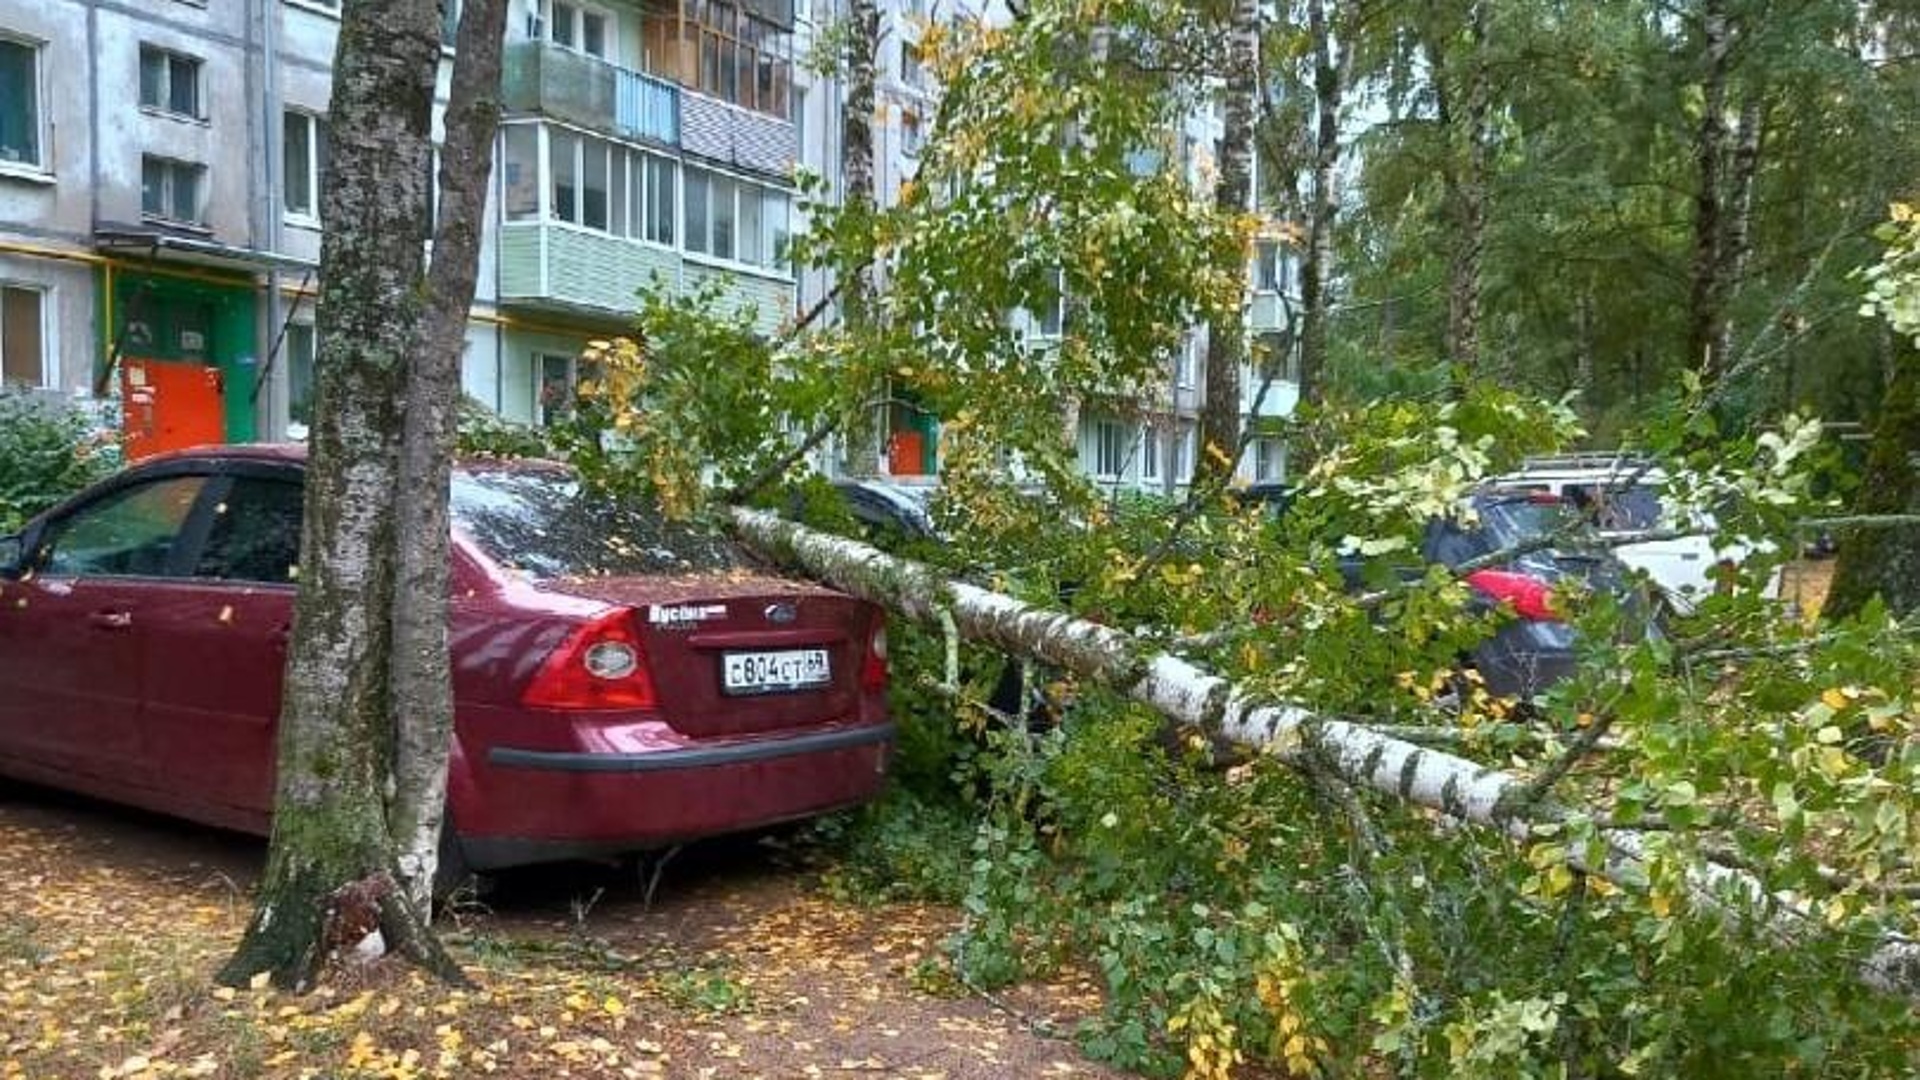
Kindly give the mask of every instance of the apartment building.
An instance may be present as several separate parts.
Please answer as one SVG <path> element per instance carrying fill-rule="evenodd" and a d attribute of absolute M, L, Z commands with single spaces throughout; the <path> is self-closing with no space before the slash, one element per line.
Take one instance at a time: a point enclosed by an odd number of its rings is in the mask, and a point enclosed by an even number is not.
<path fill-rule="evenodd" d="M 72 396 L 117 399 L 133 454 L 200 442 L 298 436 L 311 416 L 319 201 L 339 0 L 0 0 L 0 353 L 5 381 Z M 713 288 L 770 330 L 794 313 L 796 281 L 778 256 L 794 223 L 793 178 L 801 157 L 798 125 L 808 78 L 792 62 L 810 31 L 787 0 L 513 0 L 502 87 L 507 112 L 499 138 L 462 379 L 467 393 L 512 419 L 539 423 L 568 397 L 584 342 L 629 327 L 640 290 Z"/>
<path fill-rule="evenodd" d="M 1176 492 L 1184 485 L 1194 463 L 1198 415 L 1203 398 L 1207 328 L 1195 326 L 1167 362 L 1165 382 L 1144 398 L 1083 403 L 1073 432 L 1083 470 L 1106 487 Z M 919 37 L 929 23 L 970 17 L 1002 22 L 1012 17 L 1000 0 L 878 0 L 881 18 L 876 69 L 875 176 L 877 202 L 892 206 L 905 182 L 912 177 L 940 92 L 920 63 Z M 1278 358 L 1268 371 L 1242 365 L 1243 420 L 1252 425 L 1289 416 L 1299 399 L 1297 375 L 1283 346 L 1288 311 L 1282 296 L 1298 294 L 1295 268 L 1282 234 L 1277 229 L 1259 236 L 1248 268 L 1247 333 L 1265 355 Z M 832 466 L 862 472 L 913 475 L 937 473 L 940 418 L 897 396 L 887 408 L 885 451 L 878 462 L 834 460 Z M 1210 191 L 1224 124 L 1222 107 L 1215 103 L 1189 112 L 1169 141 L 1177 148 L 1178 166 L 1192 184 Z M 838 84 L 823 80 L 805 127 L 818 136 L 809 167 L 834 182 L 839 177 Z M 1277 436 L 1252 438 L 1237 471 L 1246 482 L 1279 482 L 1285 475 L 1285 447 Z M 1016 328 L 1038 359 L 1051 349 L 1063 333 L 1068 307 L 1064 300 L 1051 311 L 1011 313 Z M 800 282 L 803 309 L 824 294 L 832 283 L 811 273 Z M 824 25 L 844 9 L 844 0 L 819 0 L 818 17 Z M 1162 162 L 1154 153 L 1138 154 L 1142 171 L 1158 170 Z M 1260 192 L 1257 160 L 1252 191 Z"/>

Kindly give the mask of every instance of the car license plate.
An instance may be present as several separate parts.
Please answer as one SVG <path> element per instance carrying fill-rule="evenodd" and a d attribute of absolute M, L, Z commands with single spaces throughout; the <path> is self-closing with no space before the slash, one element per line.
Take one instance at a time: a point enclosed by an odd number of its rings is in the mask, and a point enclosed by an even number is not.
<path fill-rule="evenodd" d="M 786 692 L 827 684 L 831 677 L 828 652 L 823 648 L 754 652 L 727 652 L 722 657 L 723 689 L 726 693 L 740 695 Z"/>

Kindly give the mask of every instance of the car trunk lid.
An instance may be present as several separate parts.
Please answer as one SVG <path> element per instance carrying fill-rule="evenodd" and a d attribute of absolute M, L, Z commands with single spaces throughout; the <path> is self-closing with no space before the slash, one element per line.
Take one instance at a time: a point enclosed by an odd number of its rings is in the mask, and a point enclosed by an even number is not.
<path fill-rule="evenodd" d="M 855 716 L 876 613 L 869 604 L 829 589 L 737 570 L 665 576 L 560 579 L 540 583 L 542 589 L 629 607 L 657 695 L 659 715 L 676 730 L 693 737 L 736 736 L 829 723 Z"/>

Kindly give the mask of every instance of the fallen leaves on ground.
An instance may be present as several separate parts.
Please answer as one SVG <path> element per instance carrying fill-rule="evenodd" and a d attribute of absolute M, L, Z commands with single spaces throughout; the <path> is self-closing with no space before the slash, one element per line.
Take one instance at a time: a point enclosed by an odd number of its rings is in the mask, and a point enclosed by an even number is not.
<path fill-rule="evenodd" d="M 637 899 L 604 904 L 585 918 L 522 913 L 470 915 L 446 930 L 479 989 L 448 989 L 391 963 L 339 973 L 311 995 L 214 987 L 210 977 L 239 937 L 248 910 L 246 894 L 224 875 L 190 861 L 158 867 L 42 811 L 16 815 L 0 800 L 0 1078 L 327 1077 L 408 1080 L 442 1077 L 846 1077 L 880 1075 L 927 1080 L 1014 1076 L 1104 1076 L 1068 1043 L 1038 1037 L 1018 1020 L 977 999 L 928 993 L 922 977 L 955 925 L 953 912 L 923 906 L 855 907 L 808 892 L 787 873 L 771 871 L 744 884 L 697 884 L 678 903 L 649 911 Z M 1020 1007 L 1067 1022 L 1100 1006 L 1096 987 L 1070 976 L 1057 985 L 1019 990 Z"/>

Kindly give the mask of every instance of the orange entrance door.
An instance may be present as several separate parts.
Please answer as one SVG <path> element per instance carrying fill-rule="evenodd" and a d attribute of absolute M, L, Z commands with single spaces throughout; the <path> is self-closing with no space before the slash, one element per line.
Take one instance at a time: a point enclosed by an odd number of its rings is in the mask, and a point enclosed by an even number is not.
<path fill-rule="evenodd" d="M 125 358 L 121 365 L 126 459 L 136 460 L 169 450 L 223 442 L 225 432 L 222 379 L 217 368 L 191 362 L 172 362 L 143 358 Z"/>

